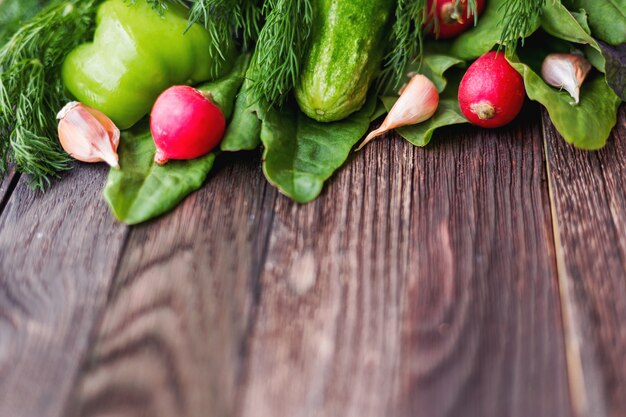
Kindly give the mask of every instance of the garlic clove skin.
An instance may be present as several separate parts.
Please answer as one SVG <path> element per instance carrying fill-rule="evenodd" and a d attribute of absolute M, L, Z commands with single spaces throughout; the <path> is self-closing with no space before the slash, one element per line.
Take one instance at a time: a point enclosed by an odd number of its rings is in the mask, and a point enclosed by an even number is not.
<path fill-rule="evenodd" d="M 116 125 L 104 114 L 96 109 L 78 102 L 70 102 L 56 115 L 59 120 L 58 131 L 60 142 L 64 150 L 73 158 L 83 162 L 105 162 L 115 169 L 119 167 L 117 151 L 120 138 L 120 132 Z"/>
<path fill-rule="evenodd" d="M 571 95 L 574 100 L 573 105 L 578 104 L 580 99 L 580 88 L 592 67 L 589 61 L 582 56 L 577 54 L 549 54 L 543 61 L 541 73 L 543 78 L 546 83 L 554 87 L 564 89 Z"/>
<path fill-rule="evenodd" d="M 400 96 L 390 111 L 380 127 L 369 134 L 362 143 L 357 150 L 361 149 L 375 138 L 393 129 L 401 127 L 420 123 L 431 118 L 437 110 L 439 103 L 439 94 L 436 87 L 432 81 L 425 76 L 420 74 L 415 74 L 411 79 L 400 91 Z"/>

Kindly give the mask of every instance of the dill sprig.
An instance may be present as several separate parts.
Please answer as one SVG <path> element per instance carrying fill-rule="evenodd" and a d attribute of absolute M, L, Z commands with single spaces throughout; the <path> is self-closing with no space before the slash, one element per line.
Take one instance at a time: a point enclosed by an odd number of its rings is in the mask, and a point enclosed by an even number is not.
<path fill-rule="evenodd" d="M 63 85 L 60 78 L 60 68 L 64 58 L 76 45 L 84 41 L 92 29 L 95 7 L 101 0 L 57 0 L 20 28 L 0 50 L 0 176 L 5 174 L 9 163 L 14 164 L 18 172 L 29 174 L 31 185 L 42 190 L 58 172 L 69 169 L 69 157 L 61 148 L 56 138 L 56 113 L 66 100 Z"/>
<path fill-rule="evenodd" d="M 423 28 L 427 18 L 428 13 L 426 0 L 398 0 L 396 7 L 396 19 L 394 23 L 390 38 L 391 49 L 387 54 L 384 60 L 384 67 L 378 83 L 380 89 L 397 88 L 401 82 L 405 71 L 410 63 L 419 58 L 423 49 L 424 37 L 424 33 Z"/>
<path fill-rule="evenodd" d="M 186 6 L 185 0 L 145 0 L 159 15 L 163 16 L 164 11 L 167 10 L 169 2 L 176 3 Z M 129 4 L 134 5 L 138 0 L 127 0 Z"/>
<path fill-rule="evenodd" d="M 260 32 L 247 76 L 250 88 L 249 93 L 254 101 L 263 101 L 270 105 L 281 104 L 296 84 L 301 68 L 304 55 L 307 50 L 310 37 L 313 17 L 313 11 L 312 0 L 266 0 L 263 6 L 263 12 L 266 18 L 265 24 Z"/>
<path fill-rule="evenodd" d="M 215 45 L 226 46 L 224 49 L 228 50 L 237 35 L 241 33 L 243 49 L 248 50 L 258 35 L 260 25 L 262 16 L 262 7 L 258 0 L 196 0 L 191 7 L 189 18 L 189 24 L 190 26 L 196 23 L 202 24 L 211 36 L 212 40 Z M 219 48 L 220 54 L 222 48 Z"/>
<path fill-rule="evenodd" d="M 531 32 L 542 13 L 542 7 L 546 5 L 547 0 L 506 0 L 499 6 L 499 10 L 503 16 L 501 22 L 502 30 L 499 43 L 507 48 L 507 53 L 513 54 L 520 38 L 522 41 L 522 45 L 527 34 Z"/>

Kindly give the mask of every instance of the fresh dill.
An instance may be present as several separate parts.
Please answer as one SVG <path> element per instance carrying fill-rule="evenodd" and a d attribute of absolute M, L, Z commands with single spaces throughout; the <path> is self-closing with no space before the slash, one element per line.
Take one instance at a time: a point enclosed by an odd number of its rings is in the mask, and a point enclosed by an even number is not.
<path fill-rule="evenodd" d="M 69 169 L 69 157 L 61 148 L 56 138 L 56 113 L 66 100 L 64 89 L 59 73 L 64 58 L 76 45 L 84 41 L 92 30 L 95 7 L 100 0 L 57 0 L 20 28 L 0 50 L 0 174 L 5 175 L 9 163 L 13 164 L 18 172 L 29 174 L 31 185 L 43 190 L 50 182 L 50 178 L 58 176 L 59 171 Z"/>
<path fill-rule="evenodd" d="M 522 39 L 522 45 L 527 34 L 531 32 L 534 26 L 541 15 L 543 6 L 547 4 L 547 0 L 504 0 L 502 4 L 499 6 L 499 10 L 504 17 L 501 21 L 502 29 L 501 35 L 499 43 L 507 47 L 507 53 L 512 54 L 514 53 L 520 38 Z"/>
<path fill-rule="evenodd" d="M 238 35 L 241 34 L 243 49 L 248 50 L 258 35 L 262 17 L 262 7 L 257 0 L 196 0 L 191 7 L 189 18 L 189 24 L 190 26 L 196 23 L 202 24 L 209 33 L 215 45 L 225 45 L 227 50 Z M 219 48 L 220 54 L 222 48 Z"/>
<path fill-rule="evenodd" d="M 263 13 L 265 17 L 265 24 L 260 32 L 247 76 L 250 87 L 250 95 L 255 102 L 261 100 L 271 105 L 278 105 L 283 102 L 287 94 L 295 86 L 300 73 L 302 61 L 307 50 L 310 37 L 313 17 L 313 9 L 312 0 L 265 0 L 263 7 Z"/>
<path fill-rule="evenodd" d="M 426 0 L 398 0 L 396 6 L 396 18 L 390 36 L 390 42 L 391 48 L 385 57 L 383 70 L 378 80 L 378 88 L 382 91 L 392 88 L 398 88 L 404 79 L 406 70 L 410 64 L 420 60 L 423 52 L 425 32 L 432 29 L 435 34 L 439 32 L 438 19 L 433 19 L 436 9 L 436 1 L 430 2 Z M 478 22 L 477 0 L 467 0 L 467 17 L 474 15 L 474 26 Z M 456 0 L 456 6 L 460 6 L 461 0 Z"/>
<path fill-rule="evenodd" d="M 427 18 L 428 13 L 426 0 L 398 0 L 396 7 L 396 19 L 394 23 L 390 38 L 391 50 L 387 53 L 383 70 L 378 83 L 380 89 L 397 88 L 403 79 L 404 73 L 409 64 L 420 57 L 423 48 L 424 36 L 423 28 Z"/>

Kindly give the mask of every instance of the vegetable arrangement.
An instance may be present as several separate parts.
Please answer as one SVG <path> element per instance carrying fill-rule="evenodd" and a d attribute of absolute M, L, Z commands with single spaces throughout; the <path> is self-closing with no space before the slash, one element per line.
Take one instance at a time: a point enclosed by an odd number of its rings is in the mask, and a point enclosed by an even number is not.
<path fill-rule="evenodd" d="M 387 113 L 380 127 L 369 134 L 358 149 L 391 129 L 416 146 L 426 146 L 438 128 L 467 122 L 490 129 L 505 125 L 515 119 L 527 97 L 544 105 L 564 140 L 582 149 L 600 149 L 616 122 L 618 106 L 626 99 L 626 0 L 310 0 L 56 0 L 44 1 L 0 0 L 0 174 L 11 165 L 29 177 L 34 186 L 42 189 L 70 165 L 71 157 L 85 162 L 106 162 L 112 167 L 103 193 L 117 219 L 133 225 L 166 213 L 203 184 L 219 154 L 263 147 L 263 171 L 268 181 L 296 202 L 306 203 L 318 197 L 326 180 L 342 165 L 373 122 Z M 45 8 L 32 17 L 33 2 Z"/>

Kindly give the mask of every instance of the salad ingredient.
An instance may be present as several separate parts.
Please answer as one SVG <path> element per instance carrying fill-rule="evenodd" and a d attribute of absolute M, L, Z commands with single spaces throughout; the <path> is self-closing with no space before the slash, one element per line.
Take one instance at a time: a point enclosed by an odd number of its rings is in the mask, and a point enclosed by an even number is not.
<path fill-rule="evenodd" d="M 431 33 L 438 38 L 445 39 L 456 37 L 474 25 L 478 17 L 483 11 L 485 4 L 485 0 L 476 0 L 473 2 L 466 0 L 428 0 L 427 10 L 429 11 L 429 18 L 432 22 L 431 27 Z"/>
<path fill-rule="evenodd" d="M 158 165 L 153 162 L 155 147 L 151 134 L 146 123 L 141 122 L 132 129 L 122 132 L 120 145 L 118 150 L 120 158 L 120 169 L 115 168 L 110 170 L 104 190 L 104 196 L 112 211 L 117 219 L 131 225 L 141 223 L 166 213 L 174 208 L 188 195 L 202 186 L 213 166 L 215 158 L 213 153 L 209 154 L 197 159 L 186 161 L 173 161 L 163 166 Z"/>
<path fill-rule="evenodd" d="M 216 58 L 221 54 L 208 33 L 199 25 L 192 25 L 185 34 L 187 26 L 186 9 L 178 4 L 169 4 L 162 17 L 155 13 L 146 1 L 138 1 L 131 6 L 123 0 L 107 0 L 98 9 L 96 30 L 93 43 L 83 44 L 70 53 L 63 64 L 62 78 L 69 91 L 80 101 L 101 111 L 111 118 L 122 129 L 127 129 L 148 113 L 157 96 L 169 86 L 176 84 L 191 84 L 219 77 L 227 68 L 226 62 Z"/>
<path fill-rule="evenodd" d="M 245 81 L 237 97 L 232 118 L 227 128 L 223 139 L 220 146 L 222 151 L 234 152 L 244 150 L 255 150 L 260 144 L 261 122 L 258 117 L 254 108 L 250 103 L 247 88 L 249 84 Z"/>
<path fill-rule="evenodd" d="M 580 103 L 576 106 L 570 106 L 571 99 L 548 85 L 527 65 L 520 63 L 513 63 L 514 68 L 524 77 L 526 90 L 530 99 L 540 102 L 547 110 L 553 124 L 566 141 L 582 149 L 595 150 L 603 147 L 617 121 L 617 113 L 621 100 L 608 85 L 606 80 L 600 73 L 592 74 L 583 86 Z"/>
<path fill-rule="evenodd" d="M 262 16 L 262 7 L 257 0 L 195 0 L 191 6 L 189 17 L 189 25 L 199 23 L 208 31 L 215 45 L 223 45 L 227 51 L 232 45 L 237 35 L 241 34 L 242 38 L 242 45 L 244 50 L 248 50 L 258 35 Z M 219 58 L 225 59 L 224 55 Z"/>
<path fill-rule="evenodd" d="M 521 110 L 525 96 L 524 84 L 521 75 L 508 63 L 503 53 L 489 52 L 477 60 L 469 67 L 460 83 L 458 97 L 460 108 L 467 119 L 473 124 L 487 128 L 493 128 L 503 126 L 512 121 Z"/>
<path fill-rule="evenodd" d="M 394 9 L 394 0 L 366 0 L 357 2 L 341 0 L 316 0 L 316 10 L 313 27 L 311 48 L 304 60 L 302 73 L 295 91 L 297 101 L 304 113 L 317 121 L 330 122 L 343 119 L 362 108 L 366 100 L 369 87 L 378 72 L 382 59 L 388 24 Z"/>
<path fill-rule="evenodd" d="M 578 54 L 550 54 L 544 59 L 541 70 L 542 77 L 547 84 L 557 88 L 564 89 L 571 95 L 574 100 L 573 104 L 579 104 L 580 87 L 591 69 L 591 64 L 582 56 Z"/>
<path fill-rule="evenodd" d="M 595 0 L 564 0 L 561 2 L 571 10 L 583 10 L 587 13 L 589 25 L 592 30 L 595 37 L 609 44 L 616 46 L 626 43 L 626 2 L 623 0 L 601 1 Z"/>
<path fill-rule="evenodd" d="M 59 120 L 58 133 L 60 142 L 64 150 L 73 158 L 85 162 L 105 162 L 112 167 L 119 167 L 117 151 L 120 138 L 120 131 L 108 117 L 98 110 L 77 102 L 70 102 L 56 115 Z"/>
<path fill-rule="evenodd" d="M 207 154 L 218 145 L 224 134 L 226 123 L 224 115 L 220 109 L 214 104 L 209 94 L 205 95 L 199 91 L 189 86 L 175 86 L 168 89 L 159 96 L 152 110 L 150 126 L 157 150 L 154 160 L 158 165 L 163 165 L 171 159 L 184 160 L 194 159 Z"/>
<path fill-rule="evenodd" d="M 0 50 L 0 177 L 7 172 L 8 160 L 13 163 L 17 171 L 30 175 L 30 185 L 43 190 L 60 171 L 69 169 L 71 160 L 61 147 L 57 139 L 57 125 L 55 115 L 67 101 L 63 85 L 57 76 L 64 56 L 88 35 L 92 24 L 92 12 L 97 0 L 70 0 L 56 2 L 36 15 L 32 20 L 22 26 Z"/>
<path fill-rule="evenodd" d="M 613 47 L 600 41 L 599 43 L 606 61 L 605 66 L 606 78 L 609 85 L 621 99 L 621 100 L 626 102 L 626 43 L 616 47 Z"/>
<path fill-rule="evenodd" d="M 499 23 L 500 30 L 500 38 L 498 43 L 502 45 L 506 45 L 508 53 L 513 54 L 517 47 L 518 41 L 521 37 L 523 43 L 524 38 L 533 33 L 538 27 L 543 8 L 548 2 L 548 0 L 502 0 L 500 7 L 502 19 Z"/>
<path fill-rule="evenodd" d="M 279 191 L 299 203 L 307 203 L 319 196 L 326 180 L 345 163 L 353 147 L 369 128 L 371 117 L 375 110 L 376 97 L 371 97 L 360 111 L 341 121 L 330 123 L 323 123 L 312 120 L 296 109 L 286 106 L 281 109 L 269 109 L 263 116 L 261 139 L 265 148 L 263 156 L 263 171 L 268 181 L 279 189 Z"/>
<path fill-rule="evenodd" d="M 302 62 L 309 45 L 313 18 L 313 3 L 321 0 L 265 0 L 262 8 L 265 15 L 265 23 L 259 35 L 247 78 L 250 80 L 249 95 L 255 101 L 264 101 L 266 106 L 281 104 L 296 84 L 302 68 Z M 316 8 L 321 8 L 317 3 Z"/>
<path fill-rule="evenodd" d="M 110 169 L 104 192 L 105 198 L 117 218 L 129 224 L 136 224 L 146 221 L 170 211 L 188 195 L 201 187 L 213 166 L 216 154 L 212 153 L 196 159 L 184 161 L 173 160 L 162 166 L 154 162 L 156 148 L 148 124 L 141 121 L 137 126 L 128 131 L 122 132 L 121 142 L 118 151 L 121 169 Z M 247 65 L 247 57 L 240 59 L 228 75 L 210 83 L 199 87 L 203 92 L 211 95 L 226 117 L 230 116 L 229 109 L 233 109 L 233 104 Z"/>
<path fill-rule="evenodd" d="M 417 124 L 431 118 L 437 110 L 439 103 L 439 95 L 436 87 L 434 83 L 424 75 L 418 74 L 413 76 L 407 85 L 400 91 L 400 96 L 389 112 L 387 116 L 380 127 L 369 134 L 358 148 L 360 150 L 371 141 L 375 138 L 393 129 L 400 127 Z"/>

